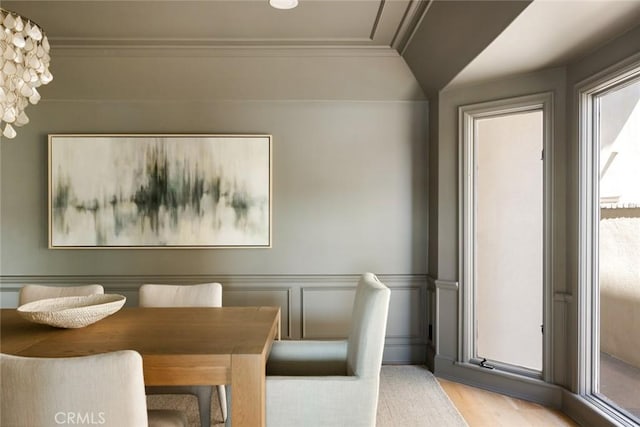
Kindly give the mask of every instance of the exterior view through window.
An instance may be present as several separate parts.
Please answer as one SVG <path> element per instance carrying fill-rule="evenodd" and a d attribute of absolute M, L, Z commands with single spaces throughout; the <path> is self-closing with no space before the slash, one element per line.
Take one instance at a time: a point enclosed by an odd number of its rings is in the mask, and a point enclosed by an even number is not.
<path fill-rule="evenodd" d="M 599 211 L 600 217 L 598 231 L 598 286 L 595 308 L 600 349 L 595 349 L 593 390 L 596 395 L 624 410 L 627 414 L 640 420 L 640 77 L 636 77 L 634 81 L 628 82 L 595 96 L 593 113 L 594 137 L 599 147 Z"/>

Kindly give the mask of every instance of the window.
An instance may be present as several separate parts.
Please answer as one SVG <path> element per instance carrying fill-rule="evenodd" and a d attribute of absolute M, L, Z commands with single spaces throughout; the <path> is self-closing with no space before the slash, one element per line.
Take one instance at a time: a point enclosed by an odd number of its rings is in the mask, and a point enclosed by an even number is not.
<path fill-rule="evenodd" d="M 624 425 L 634 425 L 640 421 L 640 332 L 640 215 L 640 64 L 636 64 L 599 77 L 584 85 L 580 91 L 580 159 L 581 163 L 580 298 L 581 321 L 580 362 L 580 392 Z"/>
<path fill-rule="evenodd" d="M 463 327 L 460 360 L 481 366 L 543 379 L 549 346 L 543 334 L 547 307 L 545 301 L 549 293 L 549 261 L 548 257 L 550 197 L 550 158 L 544 153 L 550 153 L 551 94 L 544 94 L 460 107 L 461 137 L 461 231 L 461 299 Z"/>

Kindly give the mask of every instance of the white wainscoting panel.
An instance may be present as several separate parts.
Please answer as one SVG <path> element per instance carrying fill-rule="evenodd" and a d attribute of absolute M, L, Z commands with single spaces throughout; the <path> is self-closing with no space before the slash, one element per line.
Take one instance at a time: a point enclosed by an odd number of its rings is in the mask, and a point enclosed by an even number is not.
<path fill-rule="evenodd" d="M 353 304 L 355 293 L 355 287 L 349 287 L 339 288 L 333 287 L 313 287 L 302 289 L 302 339 L 335 339 L 344 338 L 348 335 L 351 318 L 351 311 Z"/>
<path fill-rule="evenodd" d="M 268 288 L 270 289 L 242 287 L 238 286 L 230 289 L 223 290 L 223 306 L 281 306 L 281 336 L 283 339 L 292 338 L 291 331 L 291 319 L 290 315 L 291 299 L 291 290 L 288 288 Z"/>
<path fill-rule="evenodd" d="M 412 287 L 399 287 L 393 289 L 391 294 L 389 311 L 390 315 L 387 327 L 387 338 L 410 339 L 417 338 L 425 336 L 424 328 L 426 316 L 423 316 L 426 305 L 425 297 L 426 295 L 424 288 Z"/>
<path fill-rule="evenodd" d="M 188 284 L 218 282 L 223 285 L 223 306 L 246 306 L 259 305 L 280 306 L 282 318 L 282 338 L 287 339 L 334 339 L 345 338 L 348 333 L 355 289 L 360 275 L 191 275 L 169 276 L 110 276 L 0 276 L 0 307 L 13 308 L 17 306 L 19 289 L 26 284 L 36 284 L 54 286 L 66 286 L 98 283 L 103 285 L 106 293 L 117 293 L 127 297 L 127 306 L 136 306 L 138 302 L 138 287 L 145 283 L 168 284 Z M 391 289 L 391 296 L 384 359 L 384 363 L 412 363 L 421 364 L 425 362 L 427 339 L 427 281 L 425 275 L 379 275 L 380 280 Z"/>

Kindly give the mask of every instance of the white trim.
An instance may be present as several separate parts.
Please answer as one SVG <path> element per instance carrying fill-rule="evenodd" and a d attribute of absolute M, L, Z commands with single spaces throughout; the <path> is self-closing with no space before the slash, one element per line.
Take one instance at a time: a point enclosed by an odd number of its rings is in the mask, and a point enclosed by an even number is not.
<path fill-rule="evenodd" d="M 578 286 L 577 365 L 578 363 L 575 388 L 583 400 L 588 401 L 597 406 L 617 420 L 626 418 L 604 403 L 595 395 L 598 391 L 599 383 L 599 335 L 592 332 L 598 330 L 600 310 L 597 279 L 599 275 L 598 255 L 599 249 L 598 229 L 600 216 L 599 179 L 600 174 L 598 140 L 593 137 L 598 134 L 598 122 L 594 121 L 593 116 L 598 104 L 598 97 L 613 89 L 618 88 L 640 77 L 640 53 L 591 77 L 576 85 L 576 97 L 578 101 L 579 192 L 579 233 Z"/>
<path fill-rule="evenodd" d="M 287 287 L 296 285 L 300 286 L 330 283 L 334 286 L 339 287 L 352 288 L 359 278 L 361 274 L 214 274 L 188 274 L 154 275 L 145 274 L 131 275 L 0 275 L 0 290 L 13 289 L 20 289 L 24 284 L 64 285 L 98 283 L 108 286 L 126 289 L 137 289 L 140 284 L 147 283 L 180 284 L 190 284 L 208 282 L 216 282 L 234 286 L 238 285 L 263 286 L 267 289 L 271 289 L 271 285 L 281 285 Z M 377 277 L 390 288 L 411 286 L 416 283 L 420 283 L 426 286 L 427 276 L 423 274 L 394 274 L 376 273 Z"/>
<path fill-rule="evenodd" d="M 430 291 L 434 292 L 436 288 L 436 280 L 433 276 L 429 275 L 426 276 L 427 284 L 427 289 Z"/>
<path fill-rule="evenodd" d="M 554 198 L 553 183 L 553 143 L 554 129 L 553 92 L 541 93 L 462 106 L 458 110 L 459 136 L 459 201 L 459 275 L 460 279 L 459 300 L 459 334 L 458 361 L 465 363 L 474 359 L 474 330 L 475 326 L 473 305 L 474 285 L 474 248 L 473 239 L 475 223 L 475 200 L 473 192 L 474 180 L 474 157 L 475 119 L 539 110 L 543 112 L 544 139 L 543 148 L 544 152 L 543 175 L 543 297 L 543 322 L 546 332 L 543 337 L 543 358 L 542 379 L 550 382 L 553 377 L 553 342 L 552 338 L 553 312 L 552 308 L 553 254 L 553 202 Z M 529 370 L 515 370 L 524 376 L 528 374 Z"/>
<path fill-rule="evenodd" d="M 569 293 L 563 292 L 554 292 L 553 296 L 553 300 L 557 302 L 561 302 L 567 304 L 569 304 L 573 302 L 573 295 Z"/>
<path fill-rule="evenodd" d="M 571 392 L 562 388 L 562 405 L 561 410 L 575 420 L 581 425 L 590 426 L 603 426 L 638 427 L 637 423 L 612 410 L 612 409 L 583 396 Z"/>
<path fill-rule="evenodd" d="M 189 46 L 157 45 L 151 46 L 109 44 L 99 46 L 87 45 L 62 45 L 56 46 L 56 57 L 152 57 L 201 57 L 205 58 L 216 57 L 347 57 L 400 57 L 399 53 L 391 47 L 375 46 L 279 46 L 275 45 L 267 46 L 217 46 L 207 45 L 197 46 L 193 45 Z"/>
<path fill-rule="evenodd" d="M 410 0 L 404 15 L 390 44 L 391 47 L 403 53 L 419 27 L 419 23 L 421 23 L 428 7 L 431 5 L 432 1 L 418 0 Z"/>
<path fill-rule="evenodd" d="M 436 289 L 446 290 L 453 291 L 457 291 L 459 290 L 459 286 L 458 282 L 454 281 L 436 280 L 434 281 Z"/>
<path fill-rule="evenodd" d="M 420 3 L 426 3 L 423 10 L 416 13 L 419 13 L 419 16 L 416 21 L 416 25 L 412 28 L 411 32 L 405 31 L 405 35 L 409 34 L 399 50 L 400 55 L 404 56 L 408 48 L 416 34 L 427 14 L 434 2 L 433 0 L 420 0 Z M 395 47 L 399 47 L 401 46 L 393 46 Z"/>

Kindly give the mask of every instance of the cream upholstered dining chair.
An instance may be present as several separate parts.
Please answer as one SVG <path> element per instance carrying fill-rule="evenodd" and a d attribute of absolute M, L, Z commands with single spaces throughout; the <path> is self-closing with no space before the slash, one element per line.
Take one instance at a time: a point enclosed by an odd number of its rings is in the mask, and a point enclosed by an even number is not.
<path fill-rule="evenodd" d="M 92 285 L 72 286 L 61 287 L 55 286 L 31 285 L 26 285 L 22 287 L 19 293 L 19 305 L 47 298 L 52 298 L 74 296 L 85 296 L 99 294 L 104 294 L 103 286 L 96 284 L 90 284 Z"/>
<path fill-rule="evenodd" d="M 365 273 L 360 279 L 356 289 L 350 331 L 347 341 L 278 341 L 273 343 L 267 366 L 266 389 L 266 419 L 268 427 L 321 426 L 375 426 L 379 386 L 379 379 L 384 345 L 390 294 L 390 290 L 371 273 Z"/>
<path fill-rule="evenodd" d="M 147 411 L 141 355 L 131 349 L 88 356 L 65 358 L 34 358 L 0 354 L 0 365 L 2 390 L 0 426 L 100 425 L 106 427 L 187 427 L 186 415 L 180 411 L 158 410 Z"/>
<path fill-rule="evenodd" d="M 144 307 L 222 307 L 222 287 L 220 283 L 207 283 L 195 285 L 173 285 L 143 284 L 139 290 L 139 306 Z M 202 386 L 156 386 L 147 388 L 148 394 L 192 394 L 197 397 L 202 427 L 209 427 L 211 422 L 211 406 L 212 387 Z M 227 407 L 226 390 L 224 385 L 218 385 L 217 389 L 223 420 L 227 420 Z"/>

